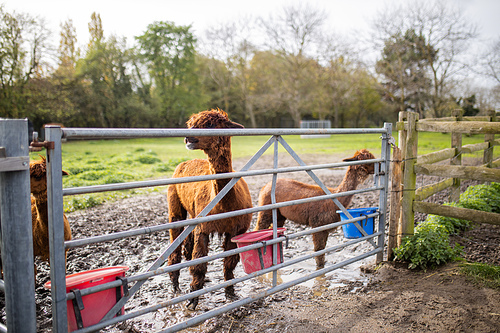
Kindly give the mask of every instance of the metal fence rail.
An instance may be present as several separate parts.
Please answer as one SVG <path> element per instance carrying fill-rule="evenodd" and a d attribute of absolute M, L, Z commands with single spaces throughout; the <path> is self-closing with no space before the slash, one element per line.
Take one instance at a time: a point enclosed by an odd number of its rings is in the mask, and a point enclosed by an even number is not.
<path fill-rule="evenodd" d="M 370 256 L 376 255 L 379 262 L 383 258 L 385 218 L 386 214 L 390 151 L 390 143 L 392 128 L 391 124 L 385 124 L 383 128 L 357 129 L 231 129 L 224 130 L 187 129 L 103 129 L 46 127 L 46 140 L 52 143 L 47 150 L 47 170 L 50 238 L 51 246 L 51 283 L 53 326 L 53 332 L 68 332 L 66 301 L 75 298 L 74 293 L 66 293 L 65 266 L 64 253 L 66 249 L 176 228 L 187 227 L 178 238 L 168 246 L 157 260 L 142 273 L 127 277 L 126 283 L 134 285 L 129 289 L 129 294 L 121 298 L 99 324 L 80 329 L 76 332 L 92 332 L 128 319 L 134 318 L 183 301 L 268 273 L 273 271 L 273 287 L 261 293 L 237 301 L 172 326 L 161 332 L 174 332 L 199 323 L 207 319 L 256 300 L 267 296 Z M 148 138 L 198 136 L 234 136 L 271 135 L 269 139 L 240 171 L 224 174 L 168 179 L 163 179 L 114 184 L 62 189 L 62 174 L 61 139 L 70 139 Z M 337 199 L 338 197 L 374 191 L 379 193 L 379 211 L 367 217 L 379 217 L 378 231 L 369 236 L 360 227 L 361 238 L 283 262 L 272 267 L 174 298 L 170 300 L 113 318 L 116 313 L 148 279 L 172 271 L 270 245 L 277 246 L 278 243 L 364 219 L 364 217 L 353 218 Z M 78 239 L 64 242 L 63 225 L 63 196 L 146 187 L 161 186 L 189 182 L 205 181 L 214 179 L 231 179 L 227 185 L 199 215 L 192 219 L 143 228 L 118 232 L 111 234 Z M 279 237 L 276 233 L 277 223 L 274 213 L 274 239 L 260 243 L 165 267 L 161 267 L 171 253 L 198 224 L 230 217 L 299 204 L 321 200 L 332 200 L 351 219 Z M 273 196 L 272 204 L 214 215 L 207 214 L 241 177 L 249 177 L 273 174 L 273 194 L 277 175 L 296 171 L 305 171 L 326 193 L 321 196 L 277 203 Z M 366 161 L 333 163 L 307 166 L 285 141 L 281 135 L 334 134 L 381 134 L 381 158 Z M 368 241 L 374 249 L 357 257 L 322 269 L 281 285 L 277 285 L 277 270 L 311 258 L 359 243 Z M 318 169 L 342 167 L 375 162 L 374 186 L 364 189 L 332 194 L 313 172 Z M 273 168 L 249 171 L 250 167 L 271 147 L 275 148 Z M 277 168 L 277 148 L 279 144 L 299 163 L 299 167 Z M 82 296 L 120 286 L 122 281 L 115 281 L 80 291 Z M 275 247 L 273 263 L 277 263 Z M 10 288 L 6 279 L 6 291 Z M 27 329 L 21 332 L 30 332 L 35 330 Z M 13 331 L 9 325 L 9 332 Z"/>

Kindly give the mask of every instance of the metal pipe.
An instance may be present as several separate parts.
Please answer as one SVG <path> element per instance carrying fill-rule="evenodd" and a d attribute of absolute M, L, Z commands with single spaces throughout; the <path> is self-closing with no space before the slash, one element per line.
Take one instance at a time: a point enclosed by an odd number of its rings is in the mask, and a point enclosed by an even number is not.
<path fill-rule="evenodd" d="M 100 192 L 123 190 L 147 187 L 163 186 L 183 183 L 225 179 L 264 175 L 277 173 L 276 174 L 304 171 L 309 171 L 318 169 L 335 168 L 361 164 L 376 163 L 383 162 L 382 158 L 370 160 L 349 162 L 335 163 L 295 167 L 290 167 L 278 169 L 266 169 L 225 173 L 209 175 L 185 177 L 162 179 L 109 184 L 77 187 L 63 189 L 63 196 Z"/>
<path fill-rule="evenodd" d="M 205 222 L 208 222 L 242 215 L 251 214 L 259 211 L 290 206 L 305 203 L 329 199 L 347 195 L 363 193 L 382 189 L 379 187 L 374 187 L 372 188 L 360 189 L 345 192 L 306 198 L 273 204 L 234 211 L 206 216 L 194 219 L 179 221 L 172 223 L 167 223 L 155 226 L 125 231 L 104 235 L 68 241 L 65 242 L 65 248 L 68 249 L 78 247 L 95 243 L 114 240 L 122 238 L 136 236 L 161 231 L 193 225 Z"/>
<path fill-rule="evenodd" d="M 123 138 L 149 138 L 172 137 L 199 136 L 247 136 L 286 135 L 300 135 L 323 134 L 377 134 L 386 133 L 386 128 L 341 128 L 319 129 L 288 129 L 278 128 L 256 129 L 154 129 L 132 128 L 109 128 L 105 129 L 95 128 L 63 128 L 62 137 L 68 139 L 107 139 L 112 138 L 116 139 Z"/>
<path fill-rule="evenodd" d="M 53 328 L 55 333 L 65 333 L 68 331 L 66 295 L 66 279 L 65 275 L 66 267 L 66 263 L 64 241 L 64 217 L 62 186 L 62 173 L 61 128 L 57 126 L 49 126 L 45 128 L 46 141 L 54 142 L 53 148 L 46 148 L 47 160 L 47 191 L 48 211 L 50 263 L 50 278 L 52 282 L 51 294 L 52 296 L 52 306 Z"/>
<path fill-rule="evenodd" d="M 258 276 L 283 268 L 328 252 L 332 252 L 344 247 L 352 245 L 367 240 L 365 237 L 326 249 L 299 257 L 285 262 L 247 275 L 243 277 L 233 279 L 222 283 L 218 285 L 209 287 L 177 297 L 168 301 L 117 317 L 74 332 L 79 333 L 93 332 L 113 324 L 149 313 L 165 307 L 180 303 L 180 302 L 212 292 L 230 285 L 240 283 Z M 348 260 L 344 262 L 330 266 L 306 276 L 287 282 L 287 288 L 324 274 L 375 254 L 381 249 L 376 249 L 370 252 Z M 249 297 L 254 301 L 267 295 L 257 298 L 253 297 Z M 224 311 L 213 315 L 215 316 L 226 311 Z M 222 309 L 220 308 L 212 311 L 216 311 Z M 282 284 L 275 288 L 280 288 Z M 242 306 L 238 304 L 236 307 Z M 317 272 L 323 272 L 320 274 Z M 353 259 L 360 258 L 356 260 Z M 280 289 L 278 291 L 284 290 Z"/>
<path fill-rule="evenodd" d="M 127 278 L 129 283 L 145 280 L 158 275 L 162 275 L 169 272 L 181 269 L 222 258 L 270 245 L 276 244 L 283 241 L 288 238 L 289 240 L 309 235 L 318 232 L 338 227 L 344 224 L 360 221 L 365 219 L 365 216 L 361 216 L 351 220 L 347 220 L 333 223 L 291 234 L 266 241 L 266 245 L 260 242 L 248 245 L 244 247 L 235 249 L 196 259 L 190 261 L 156 269 L 156 270 L 138 274 Z M 121 285 L 121 281 L 113 281 L 108 283 L 88 288 L 81 290 L 81 295 L 84 296 L 90 294 L 117 287 Z M 334 248 L 323 250 L 329 252 L 346 247 L 364 240 L 371 239 L 379 235 L 379 232 L 366 236 L 353 241 L 339 245 Z M 370 218 L 379 216 L 379 212 L 366 215 L 366 218 Z M 74 293 L 66 293 L 67 300 L 70 300 L 74 298 Z M 312 256 L 317 256 L 317 253 L 322 253 L 319 251 Z"/>

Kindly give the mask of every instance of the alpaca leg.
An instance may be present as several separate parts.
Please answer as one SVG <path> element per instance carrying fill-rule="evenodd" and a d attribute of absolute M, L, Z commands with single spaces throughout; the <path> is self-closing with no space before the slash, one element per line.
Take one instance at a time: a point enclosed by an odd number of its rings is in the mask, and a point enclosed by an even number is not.
<path fill-rule="evenodd" d="M 208 255 L 209 235 L 204 233 L 199 232 L 194 235 L 194 245 L 192 259 L 196 259 Z M 192 265 L 189 269 L 192 276 L 191 291 L 195 291 L 203 288 L 207 269 L 207 263 L 197 265 L 193 266 Z M 197 297 L 190 300 L 188 304 L 188 309 L 195 310 L 198 303 L 198 297 Z"/>
<path fill-rule="evenodd" d="M 169 186 L 167 196 L 168 200 L 168 204 L 169 220 L 170 223 L 187 219 L 187 212 L 182 205 L 179 199 L 175 186 Z M 173 265 L 181 262 L 181 252 L 182 246 L 178 246 L 171 254 L 168 259 L 168 266 Z M 179 277 L 180 273 L 178 269 L 177 271 L 169 272 L 169 274 L 172 284 L 174 293 L 180 293 L 179 282 Z M 181 234 L 184 228 L 179 228 L 175 229 L 169 229 L 170 241 L 171 243 Z"/>
<path fill-rule="evenodd" d="M 193 247 L 194 244 L 193 233 L 190 233 L 186 239 L 184 240 L 183 247 L 183 254 L 186 260 L 188 260 L 188 261 L 192 259 Z"/>
<path fill-rule="evenodd" d="M 177 270 L 175 271 L 169 272 L 169 274 L 173 287 L 173 292 L 176 293 L 180 293 L 181 291 L 179 285 L 179 280 L 180 272 L 181 271 Z M 169 257 L 168 260 L 168 266 L 173 265 L 181 262 L 181 246 L 178 246 L 172 253 Z M 183 230 L 183 228 L 178 228 L 180 229 L 169 229 L 170 239 L 172 243 L 179 235 Z"/>
<path fill-rule="evenodd" d="M 234 278 L 234 271 L 240 259 L 239 254 L 238 254 L 223 258 L 223 266 L 224 280 L 226 281 L 230 280 Z M 238 246 L 231 241 L 232 236 L 226 232 L 223 245 L 224 251 L 228 251 L 236 248 Z M 226 297 L 235 298 L 236 296 L 234 288 L 234 284 L 225 288 Z M 240 232 L 237 234 L 241 234 L 244 232 Z"/>
<path fill-rule="evenodd" d="M 326 246 L 328 235 L 328 231 L 323 231 L 321 232 L 317 232 L 312 235 L 314 247 L 314 251 L 318 251 L 323 250 Z M 324 267 L 325 261 L 325 255 L 323 254 L 315 257 L 317 269 L 320 269 Z"/>

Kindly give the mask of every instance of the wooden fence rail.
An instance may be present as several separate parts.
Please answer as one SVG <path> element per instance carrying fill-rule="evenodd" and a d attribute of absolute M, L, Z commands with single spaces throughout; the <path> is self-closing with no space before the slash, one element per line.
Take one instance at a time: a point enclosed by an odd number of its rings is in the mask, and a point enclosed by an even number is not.
<path fill-rule="evenodd" d="M 485 182 L 500 182 L 500 176 L 500 159 L 493 160 L 493 152 L 494 146 L 500 145 L 500 140 L 495 140 L 495 134 L 500 134 L 500 123 L 496 121 L 495 111 L 490 112 L 488 116 L 474 117 L 462 117 L 462 110 L 457 110 L 452 113 L 452 117 L 436 119 L 418 119 L 418 114 L 413 112 L 400 112 L 399 121 L 396 128 L 399 132 L 399 147 L 395 147 L 392 173 L 391 212 L 389 221 L 388 254 L 388 260 L 394 259 L 392 249 L 400 245 L 403 237 L 414 234 L 414 216 L 415 212 L 459 218 L 481 223 L 488 223 L 500 225 L 500 214 L 492 213 L 425 202 L 423 200 L 437 193 L 450 188 L 449 202 L 458 201 L 460 193 L 460 179 L 470 179 Z M 451 147 L 424 155 L 418 156 L 418 132 L 432 132 L 451 133 Z M 483 158 L 483 166 L 462 166 L 462 154 L 477 152 L 484 151 Z M 417 174 L 442 177 L 441 181 L 416 188 L 416 182 Z M 462 145 L 462 134 L 485 134 L 485 142 L 474 144 Z M 449 159 L 449 165 L 435 164 Z"/>

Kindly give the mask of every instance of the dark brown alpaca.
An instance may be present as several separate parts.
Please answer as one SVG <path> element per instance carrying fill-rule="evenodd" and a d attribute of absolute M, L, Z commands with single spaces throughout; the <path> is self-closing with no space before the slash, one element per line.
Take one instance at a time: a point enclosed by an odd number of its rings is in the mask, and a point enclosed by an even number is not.
<path fill-rule="evenodd" d="M 30 162 L 30 183 L 32 196 L 31 197 L 32 228 L 33 236 L 33 248 L 34 256 L 48 262 L 50 257 L 49 246 L 48 215 L 47 192 L 46 161 L 43 156 L 40 160 Z M 64 237 L 65 241 L 71 240 L 71 232 L 69 223 L 65 215 L 63 215 L 64 223 Z M 63 175 L 67 175 L 66 171 L 62 171 Z"/>
<path fill-rule="evenodd" d="M 296 223 L 309 226 L 313 228 L 340 221 L 340 215 L 335 212 L 339 209 L 333 200 L 322 200 L 309 203 L 285 207 L 277 209 L 277 221 L 278 227 L 282 227 L 286 219 Z M 326 193 L 317 185 L 311 185 L 290 179 L 278 179 L 276 185 L 276 202 L 282 202 L 323 195 Z M 374 173 L 374 164 L 365 164 L 361 165 L 350 165 L 340 185 L 336 188 L 328 188 L 330 192 L 335 193 L 350 191 L 355 189 L 367 179 L 369 175 Z M 255 230 L 259 230 L 269 228 L 272 224 L 272 211 L 268 210 L 259 212 L 257 223 Z M 329 230 L 318 232 L 313 234 L 314 251 L 318 251 L 323 250 L 326 246 Z M 259 206 L 271 204 L 271 191 L 272 183 L 270 182 L 263 187 L 259 194 Z M 353 161 L 373 159 L 376 157 L 367 150 L 363 149 L 356 152 L 353 157 L 344 159 L 343 161 Z M 353 195 L 338 197 L 339 202 L 346 208 L 350 205 Z M 317 268 L 323 268 L 325 262 L 324 255 L 315 256 Z"/>
<path fill-rule="evenodd" d="M 181 163 L 174 172 L 173 178 L 233 172 L 230 137 L 215 137 L 185 137 L 186 147 L 191 150 L 200 149 L 207 155 L 207 159 L 195 159 Z M 186 219 L 188 212 L 191 217 L 196 217 L 224 187 L 231 180 L 225 179 L 200 182 L 170 185 L 168 189 L 169 222 L 173 222 Z M 223 246 L 225 251 L 236 248 L 236 244 L 230 241 L 232 237 L 246 232 L 250 226 L 251 214 L 199 224 L 184 242 L 184 256 L 189 260 L 206 256 L 208 252 L 209 236 L 215 233 L 224 235 Z M 218 204 L 213 208 L 210 214 L 214 214 L 238 210 L 252 207 L 250 192 L 245 181 L 241 178 Z M 198 113 L 191 116 L 187 123 L 188 128 L 198 129 L 209 128 L 215 129 L 244 128 L 240 124 L 230 121 L 226 113 L 218 109 Z M 195 291 L 203 288 L 207 267 L 206 263 L 190 267 L 190 273 L 192 277 L 191 290 Z M 234 255 L 223 259 L 224 280 L 226 281 L 234 278 L 233 271 L 239 261 L 239 255 Z M 179 246 L 170 256 L 168 262 L 169 266 L 181 262 L 181 250 Z M 175 293 L 179 291 L 179 271 L 173 271 L 170 275 Z M 171 243 L 181 233 L 182 229 L 170 229 L 170 237 Z M 228 286 L 225 291 L 227 296 L 234 296 L 234 286 Z M 198 303 L 198 298 L 190 300 L 188 308 L 195 309 Z"/>

